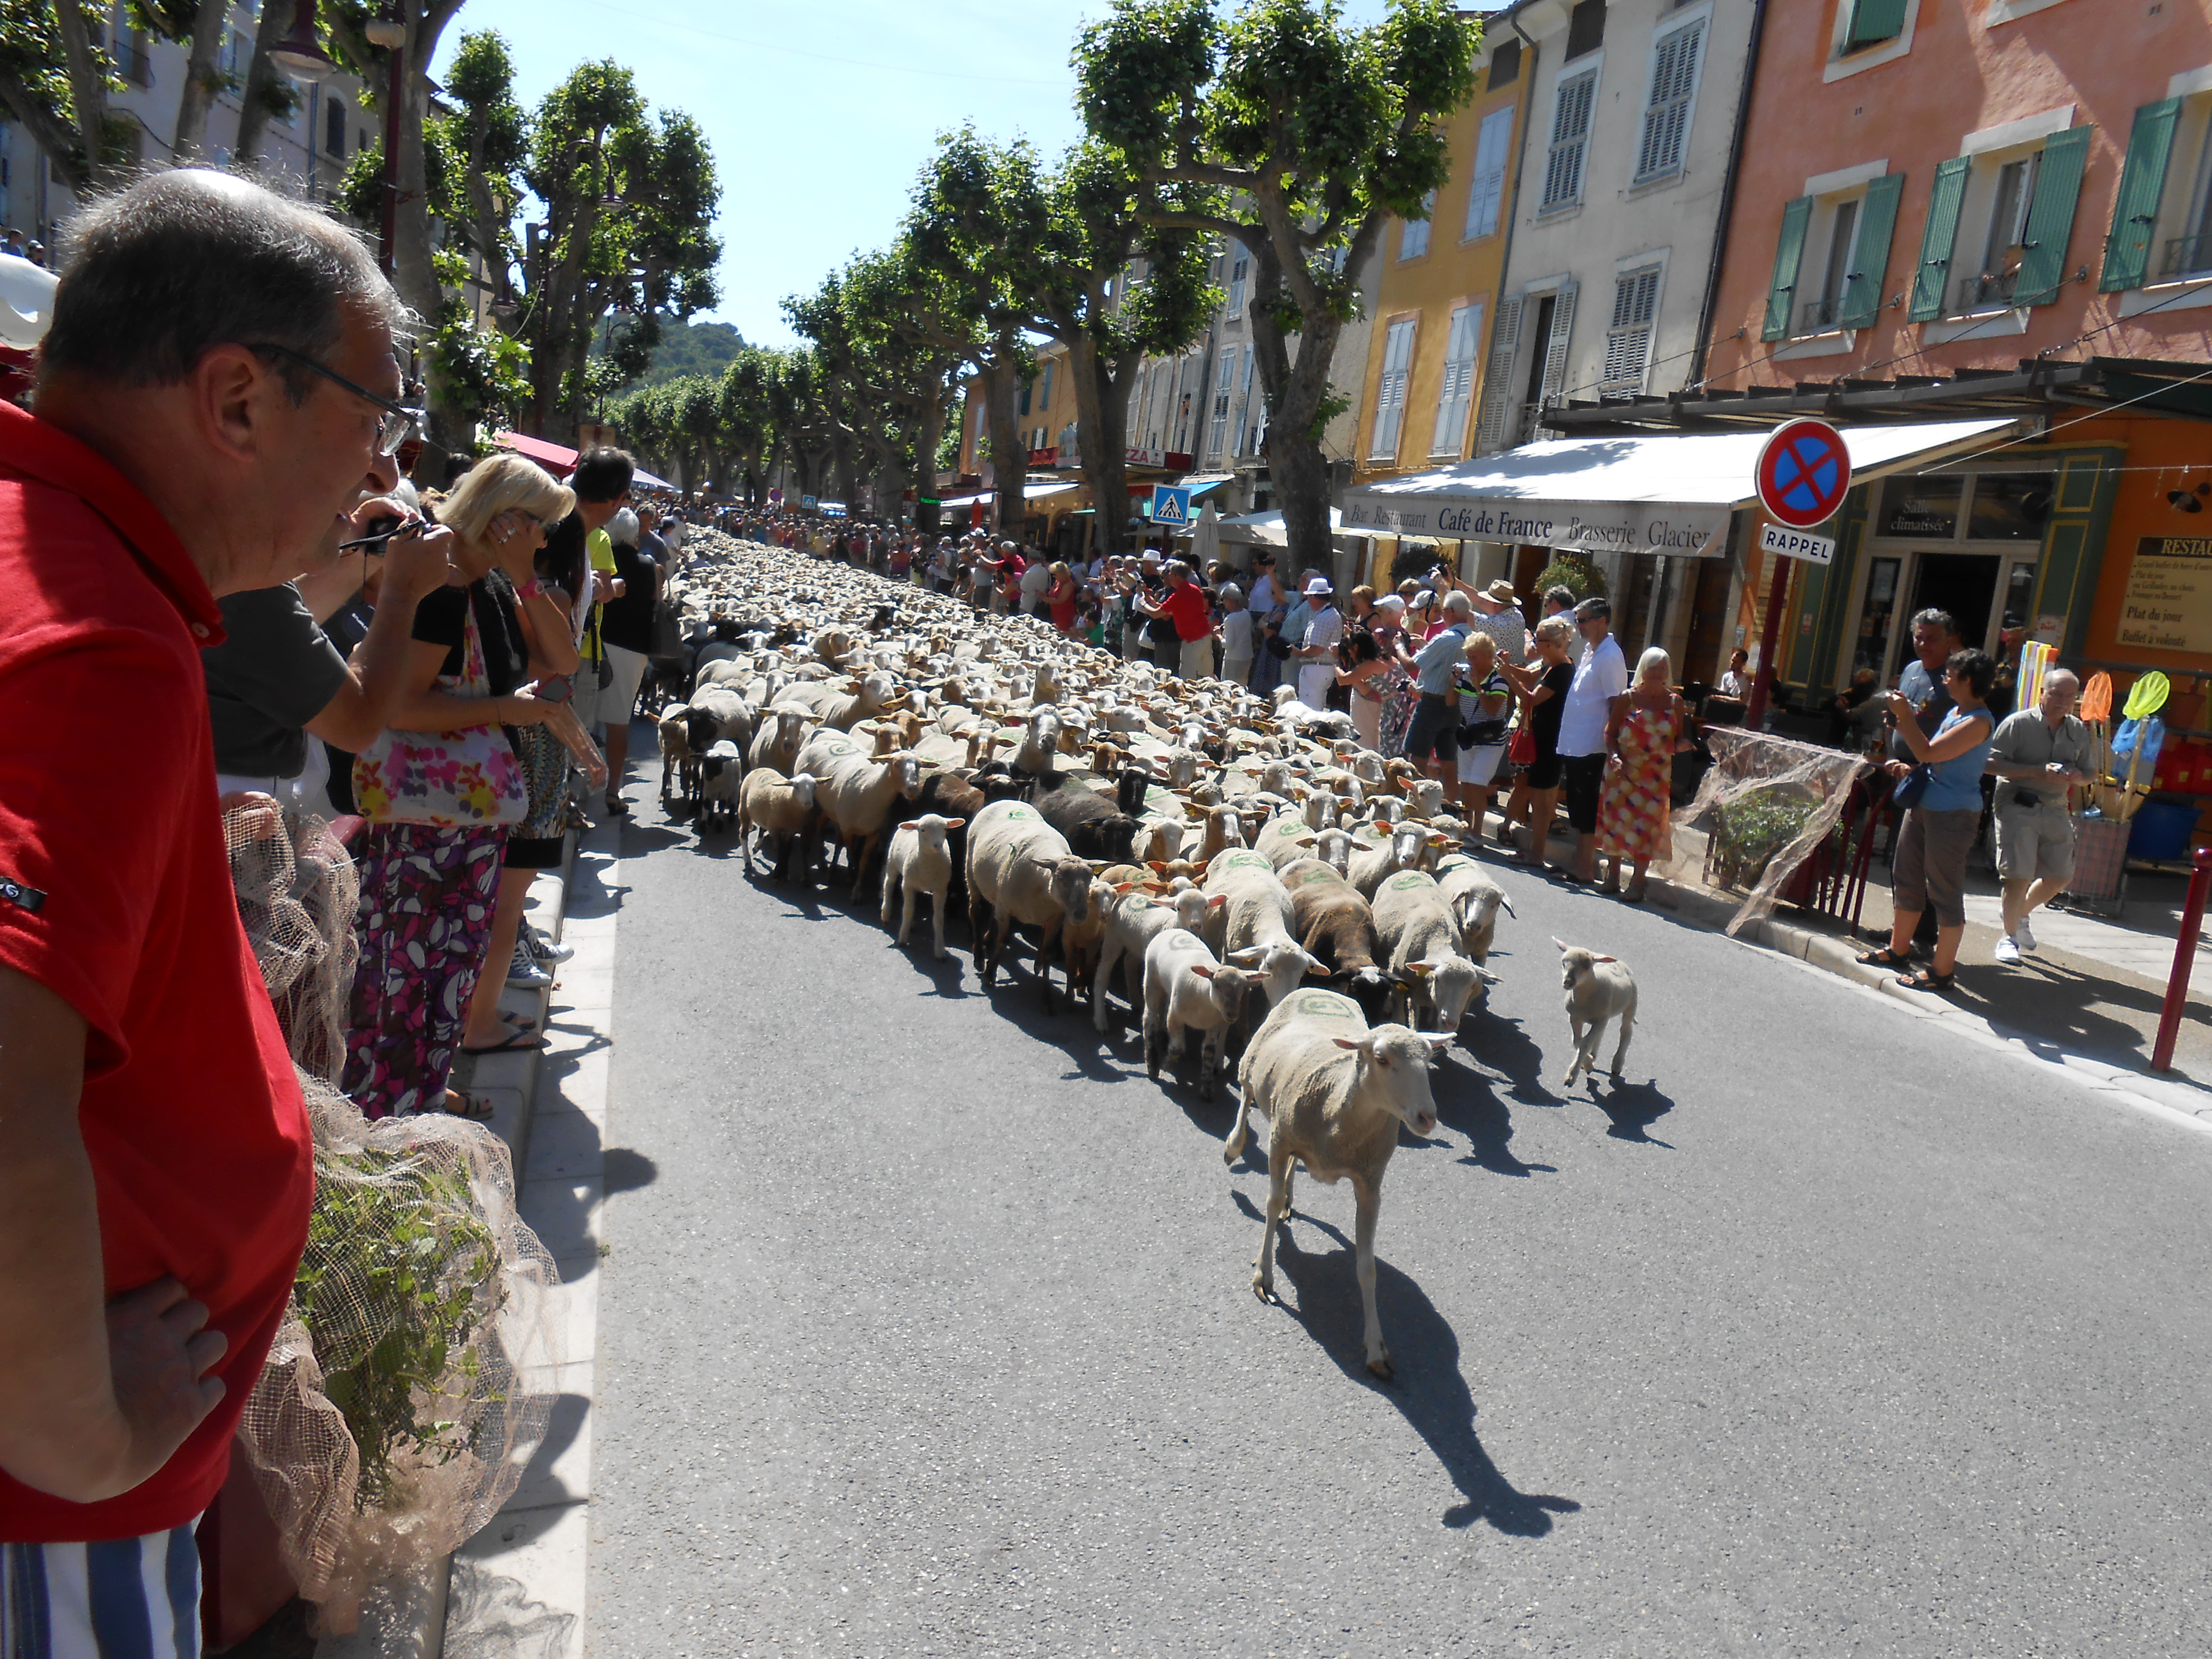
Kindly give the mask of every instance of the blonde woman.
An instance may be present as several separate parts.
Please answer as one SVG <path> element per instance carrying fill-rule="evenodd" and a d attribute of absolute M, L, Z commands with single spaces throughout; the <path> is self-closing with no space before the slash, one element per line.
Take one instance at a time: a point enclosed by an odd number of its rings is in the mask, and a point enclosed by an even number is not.
<path fill-rule="evenodd" d="M 1563 766 L 1557 747 L 1565 696 L 1574 672 L 1568 651 L 1575 633 L 1572 623 L 1562 614 L 1542 620 L 1534 629 L 1532 661 L 1524 668 L 1499 661 L 1496 665 L 1520 697 L 1523 710 L 1521 724 L 1528 732 L 1535 752 L 1514 785 L 1501 826 L 1501 836 L 1510 840 L 1512 824 L 1526 805 L 1530 826 L 1529 847 L 1518 857 L 1520 863 L 1540 869 L 1545 866 L 1549 835 L 1563 778 Z"/>
<path fill-rule="evenodd" d="M 1480 632 L 1468 635 L 1464 649 L 1468 665 L 1460 678 L 1459 777 L 1462 810 L 1475 841 L 1482 837 L 1496 775 L 1505 753 L 1507 719 L 1512 704 L 1510 686 L 1500 670 L 1498 642 L 1492 635 Z"/>
<path fill-rule="evenodd" d="M 1623 896 L 1627 903 L 1641 903 L 1645 896 L 1648 866 L 1654 858 L 1668 858 L 1671 848 L 1670 815 L 1673 757 L 1684 734 L 1687 708 L 1671 686 L 1671 660 L 1667 651 L 1655 647 L 1642 653 L 1632 683 L 1629 703 L 1601 781 L 1597 836 L 1599 856 L 1611 860 L 1599 890 L 1620 892 L 1621 866 L 1627 861 L 1634 871 Z"/>
<path fill-rule="evenodd" d="M 477 1120 L 489 1116 L 489 1104 L 447 1086 L 479 977 L 489 966 L 503 983 L 514 935 L 510 915 L 497 963 L 490 963 L 508 830 L 497 824 L 444 825 L 401 820 L 388 790 L 362 787 L 367 755 L 356 763 L 356 796 L 370 821 L 360 858 L 359 950 L 343 1086 L 371 1118 L 437 1109 Z M 527 689 L 538 676 L 574 672 L 577 659 L 565 611 L 539 587 L 532 563 L 547 528 L 574 509 L 573 492 L 520 456 L 501 455 L 479 462 L 434 514 L 454 534 L 453 580 L 416 605 L 394 728 L 413 733 L 466 733 L 493 726 L 522 729 L 574 714 Z M 471 676 L 470 635 L 478 641 L 482 678 Z"/>

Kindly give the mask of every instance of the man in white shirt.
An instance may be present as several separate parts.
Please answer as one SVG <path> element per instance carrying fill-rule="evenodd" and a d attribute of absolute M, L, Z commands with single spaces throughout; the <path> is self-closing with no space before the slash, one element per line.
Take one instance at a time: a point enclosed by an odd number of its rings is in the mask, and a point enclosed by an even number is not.
<path fill-rule="evenodd" d="M 1041 555 L 1030 558 L 1020 579 L 1020 611 L 1026 615 L 1036 615 L 1042 610 L 1045 598 L 1053 582 L 1049 569 Z"/>
<path fill-rule="evenodd" d="M 1562 758 L 1565 791 L 1570 822 L 1578 836 L 1574 879 L 1585 884 L 1595 881 L 1598 803 L 1603 775 L 1627 711 L 1630 681 L 1622 651 L 1610 633 L 1610 607 L 1606 599 L 1592 596 L 1574 607 L 1573 617 L 1586 647 L 1577 667 L 1562 712 L 1557 751 Z"/>
<path fill-rule="evenodd" d="M 1297 649 L 1298 701 L 1316 710 L 1326 708 L 1328 691 L 1334 684 L 1337 669 L 1337 647 L 1342 637 L 1342 618 L 1334 602 L 1330 579 L 1317 570 L 1310 573 L 1303 590 L 1310 613 L 1301 645 Z"/>

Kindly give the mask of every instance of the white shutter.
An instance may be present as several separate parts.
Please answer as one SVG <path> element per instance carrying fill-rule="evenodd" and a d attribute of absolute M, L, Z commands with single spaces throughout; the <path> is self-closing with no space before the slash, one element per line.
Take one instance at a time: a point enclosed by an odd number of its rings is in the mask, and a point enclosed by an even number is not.
<path fill-rule="evenodd" d="M 1385 459 L 1395 456 L 1406 392 L 1415 319 L 1407 319 L 1389 324 L 1378 386 L 1370 459 Z"/>
<path fill-rule="evenodd" d="M 1474 162 L 1465 234 L 1468 240 L 1494 234 L 1498 227 L 1514 111 L 1510 105 L 1486 115 L 1480 124 Z"/>
<path fill-rule="evenodd" d="M 1534 419 L 1540 422 L 1541 409 L 1557 400 L 1564 389 L 1567 374 L 1569 346 L 1578 295 L 1578 284 L 1570 283 L 1557 291 L 1539 396 Z"/>
<path fill-rule="evenodd" d="M 1665 36 L 1657 45 L 1650 94 L 1632 183 L 1641 183 L 1680 171 L 1705 24 L 1702 19 Z"/>
<path fill-rule="evenodd" d="M 1480 300 L 1455 309 L 1452 316 L 1431 453 L 1431 456 L 1458 455 L 1464 441 L 1473 387 L 1474 363 L 1480 331 L 1483 307 Z"/>
<path fill-rule="evenodd" d="M 1540 207 L 1545 210 L 1572 204 L 1581 199 L 1586 148 L 1598 71 L 1591 70 L 1560 84 L 1557 89 L 1553 126 Z"/>
<path fill-rule="evenodd" d="M 1230 410 L 1233 389 L 1237 349 L 1232 345 L 1222 349 L 1218 358 L 1207 451 L 1210 460 L 1217 463 L 1222 459 L 1228 435 Z"/>
<path fill-rule="evenodd" d="M 1492 453 L 1504 446 L 1511 415 L 1511 385 L 1524 301 L 1518 295 L 1501 300 L 1499 311 L 1492 328 L 1492 346 L 1485 373 L 1481 410 L 1476 434 L 1476 450 L 1479 454 Z"/>
<path fill-rule="evenodd" d="M 1652 337 L 1660 269 L 1655 266 L 1626 273 L 1616 277 L 1615 296 L 1600 390 L 1609 394 L 1633 394 L 1642 392 Z"/>
<path fill-rule="evenodd" d="M 1425 255 L 1428 250 L 1432 217 L 1403 222 L 1399 257 L 1402 262 Z M 1424 198 L 1424 210 L 1432 216 L 1436 193 L 1433 190 Z"/>

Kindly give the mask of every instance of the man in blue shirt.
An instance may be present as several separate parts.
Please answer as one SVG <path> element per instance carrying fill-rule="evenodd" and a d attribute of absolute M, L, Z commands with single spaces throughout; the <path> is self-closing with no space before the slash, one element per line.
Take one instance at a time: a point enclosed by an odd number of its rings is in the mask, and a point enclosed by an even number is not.
<path fill-rule="evenodd" d="M 1444 799 L 1456 812 L 1461 811 L 1457 731 L 1459 721 L 1455 682 L 1472 629 L 1473 605 L 1466 592 L 1454 590 L 1443 603 L 1448 623 L 1414 653 L 1407 653 L 1402 635 L 1395 645 L 1399 660 L 1414 674 L 1420 699 L 1407 732 L 1406 756 L 1443 781 Z"/>

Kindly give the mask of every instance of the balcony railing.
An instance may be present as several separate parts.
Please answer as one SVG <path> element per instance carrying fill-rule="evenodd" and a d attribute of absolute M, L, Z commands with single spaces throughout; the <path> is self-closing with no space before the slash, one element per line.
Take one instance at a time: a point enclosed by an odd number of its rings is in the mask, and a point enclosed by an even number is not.
<path fill-rule="evenodd" d="M 2212 268 L 2212 234 L 2171 239 L 2166 242 L 2160 274 L 2169 277 L 2195 275 Z"/>
<path fill-rule="evenodd" d="M 1963 278 L 1957 284 L 1954 313 L 1962 314 L 2007 307 L 2011 303 L 2018 273 L 1984 274 Z"/>
<path fill-rule="evenodd" d="M 1820 299 L 1805 302 L 1801 306 L 1797 333 L 1802 337 L 1836 331 L 1840 325 L 1841 302 L 1839 299 Z"/>

